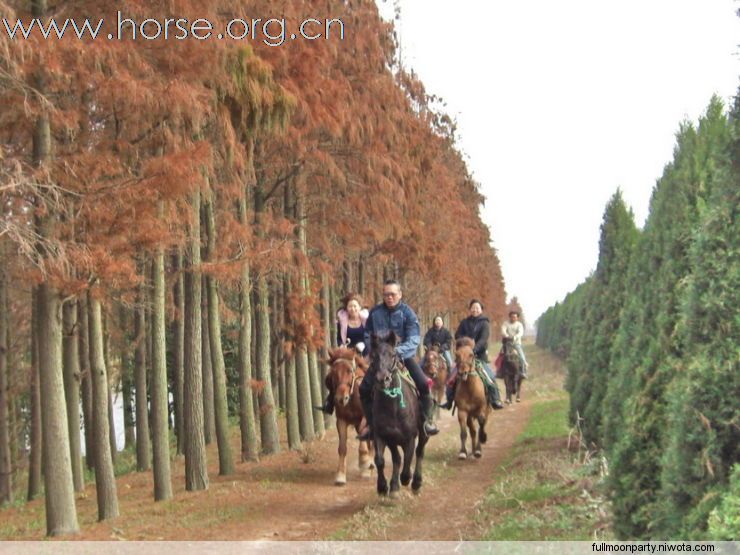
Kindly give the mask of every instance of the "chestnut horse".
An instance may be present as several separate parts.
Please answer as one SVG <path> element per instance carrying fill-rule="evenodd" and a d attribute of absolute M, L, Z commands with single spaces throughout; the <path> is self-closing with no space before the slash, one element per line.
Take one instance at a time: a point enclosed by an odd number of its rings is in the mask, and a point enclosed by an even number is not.
<path fill-rule="evenodd" d="M 522 362 L 511 338 L 503 338 L 503 359 L 501 371 L 505 382 L 506 392 L 506 404 L 512 404 L 512 395 L 516 394 L 516 402 L 520 402 L 521 398 L 522 377 L 521 372 Z"/>
<path fill-rule="evenodd" d="M 437 402 L 437 411 L 439 405 L 443 404 L 445 397 L 446 382 L 448 378 L 448 374 L 449 370 L 446 361 L 440 351 L 438 346 L 434 345 L 431 349 L 427 350 L 424 355 L 422 362 L 422 368 L 424 372 L 433 382 L 432 389 L 432 393 Z"/>
<path fill-rule="evenodd" d="M 454 400 L 457 407 L 460 430 L 461 447 L 458 458 L 462 460 L 466 459 L 468 455 L 466 448 L 467 429 L 470 433 L 473 453 L 476 458 L 482 457 L 481 445 L 485 443 L 487 439 L 485 427 L 490 410 L 489 404 L 487 400 L 485 384 L 476 369 L 477 362 L 473 351 L 474 341 L 466 336 L 457 340 L 456 347 L 457 382 Z M 479 427 L 476 431 L 476 422 Z"/>
<path fill-rule="evenodd" d="M 367 370 L 368 365 L 364 358 L 353 349 L 340 347 L 329 351 L 329 360 L 330 370 L 325 379 L 325 384 L 330 390 L 335 392 L 336 423 L 339 440 L 338 454 L 339 460 L 335 480 L 335 485 L 346 485 L 346 466 L 348 426 L 353 426 L 358 434 L 364 418 L 359 392 L 359 386 Z M 373 444 L 369 441 L 361 441 L 359 445 L 359 467 L 362 478 L 369 478 L 373 466 L 371 450 Z"/>

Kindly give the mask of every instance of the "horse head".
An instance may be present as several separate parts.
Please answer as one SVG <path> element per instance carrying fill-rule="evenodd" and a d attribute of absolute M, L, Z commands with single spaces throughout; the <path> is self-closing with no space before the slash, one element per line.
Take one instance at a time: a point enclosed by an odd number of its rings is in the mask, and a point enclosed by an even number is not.
<path fill-rule="evenodd" d="M 332 383 L 335 393 L 335 404 L 338 406 L 347 406 L 350 402 L 355 389 L 356 385 L 364 375 L 367 368 L 367 362 L 353 349 L 341 347 L 329 351 L 329 361 Z"/>
<path fill-rule="evenodd" d="M 422 368 L 426 375 L 433 379 L 437 376 L 440 370 L 440 365 L 444 363 L 437 346 L 436 345 L 426 351 L 422 364 Z"/>
<path fill-rule="evenodd" d="M 515 346 L 512 338 L 504 337 L 502 341 L 504 356 L 506 362 L 515 367 L 518 367 L 520 364 L 520 359 L 519 354 Z"/>
<path fill-rule="evenodd" d="M 398 342 L 398 336 L 392 331 L 382 334 L 373 334 L 371 338 L 371 363 L 375 371 L 375 375 L 377 382 L 387 388 L 391 385 L 394 373 L 399 366 L 400 361 L 395 348 Z"/>
<path fill-rule="evenodd" d="M 458 374 L 461 380 L 466 381 L 469 375 L 475 371 L 475 354 L 473 349 L 475 344 L 473 340 L 466 337 L 464 337 L 457 340 L 455 356 Z"/>

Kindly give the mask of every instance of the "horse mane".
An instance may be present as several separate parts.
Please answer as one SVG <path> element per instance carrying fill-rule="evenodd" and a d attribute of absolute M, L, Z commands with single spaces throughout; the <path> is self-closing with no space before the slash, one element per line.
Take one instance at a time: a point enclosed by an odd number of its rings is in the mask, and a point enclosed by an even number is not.
<path fill-rule="evenodd" d="M 467 337 L 461 337 L 456 340 L 456 349 L 460 349 L 462 347 L 467 346 L 472 348 L 475 346 L 475 342 L 471 338 Z"/>
<path fill-rule="evenodd" d="M 354 348 L 339 347 L 333 350 L 329 350 L 329 355 L 328 364 L 331 365 L 338 360 L 342 359 L 350 362 L 355 361 L 358 368 L 359 368 L 366 372 L 368 364 L 364 357 L 360 356 Z"/>

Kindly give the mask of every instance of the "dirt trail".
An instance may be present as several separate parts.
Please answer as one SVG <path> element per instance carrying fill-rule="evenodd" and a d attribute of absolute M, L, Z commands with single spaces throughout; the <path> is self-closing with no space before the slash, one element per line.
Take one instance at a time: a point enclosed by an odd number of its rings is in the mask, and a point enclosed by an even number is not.
<path fill-rule="evenodd" d="M 456 418 L 444 410 L 439 422 L 442 431 L 428 444 L 422 493 L 416 497 L 407 492 L 397 501 L 381 501 L 375 493 L 375 474 L 369 479 L 361 479 L 357 467 L 356 441 L 351 439 L 347 486 L 333 486 L 337 447 L 336 430 L 329 430 L 323 440 L 311 442 L 303 453 L 286 451 L 257 463 L 238 463 L 236 474 L 228 477 L 218 477 L 216 445 L 209 446 L 210 488 L 207 492 L 184 492 L 184 461 L 179 457 L 173 464 L 175 498 L 168 502 L 154 504 L 151 499 L 152 483 L 151 473 L 132 473 L 117 478 L 121 516 L 116 521 L 97 523 L 94 485 L 88 485 L 86 492 L 76 498 L 81 531 L 74 539 L 185 540 L 260 540 L 318 540 L 332 537 L 351 539 L 472 539 L 475 505 L 496 477 L 496 470 L 528 419 L 530 403 L 526 401 L 493 413 L 487 427 L 489 437 L 481 458 L 458 461 L 459 431 Z M 43 499 L 0 512 L 0 539 L 42 539 L 44 531 Z M 371 513 L 380 515 L 381 527 L 365 527 Z M 234 445 L 237 450 L 238 438 L 235 434 Z"/>

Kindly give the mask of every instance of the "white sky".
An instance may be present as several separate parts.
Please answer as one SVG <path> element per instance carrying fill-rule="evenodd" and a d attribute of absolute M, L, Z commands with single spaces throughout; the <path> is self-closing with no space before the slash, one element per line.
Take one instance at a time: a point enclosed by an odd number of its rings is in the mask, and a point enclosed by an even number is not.
<path fill-rule="evenodd" d="M 430 93 L 443 96 L 449 113 L 457 118 L 460 144 L 487 200 L 481 217 L 489 225 L 501 261 L 508 295 L 518 295 L 529 323 L 578 284 L 596 267 L 599 231 L 605 204 L 619 185 L 640 226 L 645 222 L 651 190 L 672 156 L 675 134 L 682 119 L 697 120 L 715 92 L 728 103 L 738 89 L 740 20 L 735 14 L 740 4 L 731 0 L 624 0 L 618 3 L 599 0 L 401 0 L 400 34 L 404 64 L 417 73 Z M 392 3 L 378 0 L 383 17 L 392 17 Z"/>

